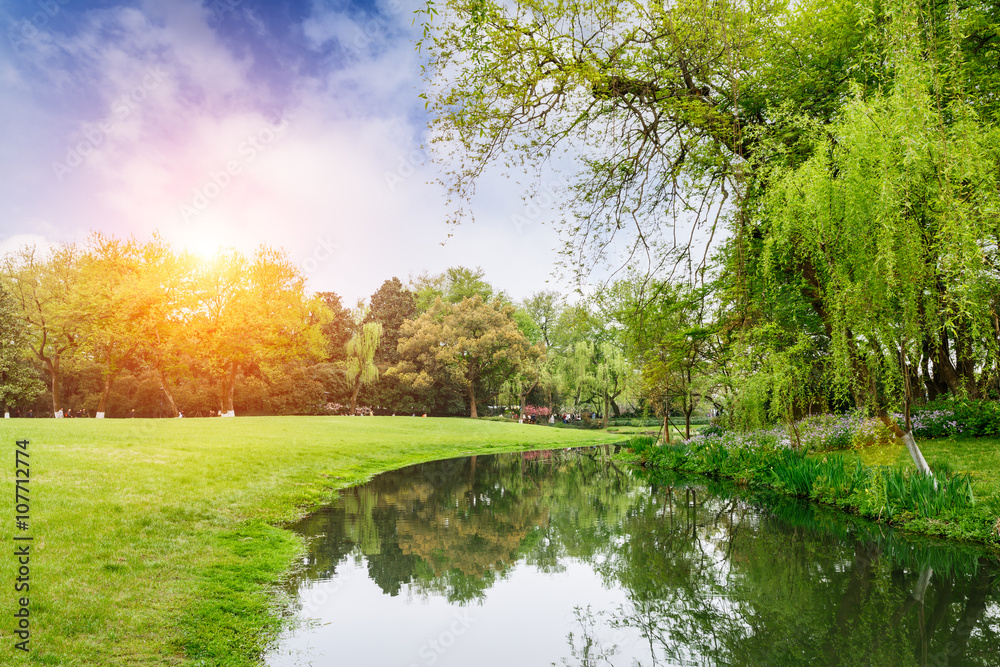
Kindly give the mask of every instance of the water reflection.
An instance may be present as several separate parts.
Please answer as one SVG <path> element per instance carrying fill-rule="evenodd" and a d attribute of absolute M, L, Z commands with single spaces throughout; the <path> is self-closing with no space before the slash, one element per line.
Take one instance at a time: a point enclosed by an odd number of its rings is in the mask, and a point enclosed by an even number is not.
<path fill-rule="evenodd" d="M 323 664 L 420 665 L 997 665 L 1000 652 L 1000 586 L 996 564 L 973 550 L 927 541 L 906 539 L 868 523 L 778 497 L 764 497 L 697 479 L 663 476 L 641 480 L 598 449 L 474 457 L 427 464 L 382 475 L 365 485 L 349 490 L 333 506 L 304 520 L 296 529 L 311 538 L 313 547 L 296 584 L 301 616 L 318 620 L 287 635 L 268 660 L 270 665 Z"/>

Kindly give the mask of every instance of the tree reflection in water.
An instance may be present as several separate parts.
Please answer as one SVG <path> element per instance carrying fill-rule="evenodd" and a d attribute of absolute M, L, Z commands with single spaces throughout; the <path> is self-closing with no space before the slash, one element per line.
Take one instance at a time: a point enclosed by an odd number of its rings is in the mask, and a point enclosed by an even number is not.
<path fill-rule="evenodd" d="M 381 475 L 366 485 L 347 490 L 333 506 L 302 521 L 295 528 L 311 539 L 311 551 L 302 574 L 303 580 L 329 580 L 349 558 L 363 565 L 384 594 L 441 597 L 455 604 L 489 604 L 489 590 L 521 566 L 558 576 L 571 563 L 585 563 L 600 575 L 606 587 L 623 591 L 626 602 L 611 608 L 577 607 L 566 654 L 551 665 L 997 665 L 1000 652 L 1000 608 L 997 564 L 971 548 L 908 538 L 838 512 L 695 478 L 664 476 L 641 478 L 612 460 L 607 450 L 593 449 L 474 457 L 426 464 Z"/>

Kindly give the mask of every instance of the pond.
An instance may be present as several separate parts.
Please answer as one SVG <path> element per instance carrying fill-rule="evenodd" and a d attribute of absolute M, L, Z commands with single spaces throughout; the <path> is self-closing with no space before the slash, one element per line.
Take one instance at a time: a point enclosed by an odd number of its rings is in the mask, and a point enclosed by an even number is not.
<path fill-rule="evenodd" d="M 295 620 L 265 660 L 273 667 L 300 665 L 343 665 L 353 667 L 735 665 L 1000 665 L 1000 571 L 995 561 L 960 545 L 910 538 L 835 511 L 696 478 L 659 475 L 654 479 L 612 460 L 606 447 L 473 457 L 429 463 L 383 474 L 364 485 L 344 491 L 335 503 L 294 526 L 312 545 L 299 577 L 290 584 Z"/>

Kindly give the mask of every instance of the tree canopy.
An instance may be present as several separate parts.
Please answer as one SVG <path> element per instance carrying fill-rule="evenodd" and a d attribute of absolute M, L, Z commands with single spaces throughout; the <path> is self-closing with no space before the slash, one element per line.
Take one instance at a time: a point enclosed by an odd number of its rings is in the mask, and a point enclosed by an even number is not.
<path fill-rule="evenodd" d="M 945 393 L 975 397 L 997 389 L 997 198 L 997 8 L 976 2 L 734 2 L 690 0 L 656 3 L 449 0 L 428 3 L 422 49 L 429 53 L 426 75 L 433 144 L 460 219 L 474 200 L 476 184 L 493 168 L 533 172 L 541 183 L 549 169 L 570 172 L 563 224 L 566 264 L 580 279 L 597 268 L 636 267 L 660 280 L 700 284 L 723 330 L 734 331 L 742 396 L 733 405 L 775 417 L 845 400 L 879 415 L 908 443 L 919 467 L 926 468 L 910 434 L 909 404 Z M 888 415 L 897 408 L 904 414 L 901 428 Z"/>

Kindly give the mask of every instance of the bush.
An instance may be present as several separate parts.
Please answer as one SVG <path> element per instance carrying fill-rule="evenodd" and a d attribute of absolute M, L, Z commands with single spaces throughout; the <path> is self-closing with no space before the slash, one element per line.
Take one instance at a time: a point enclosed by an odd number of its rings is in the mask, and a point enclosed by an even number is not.
<path fill-rule="evenodd" d="M 947 399 L 933 402 L 924 406 L 916 407 L 911 411 L 911 417 L 913 432 L 916 437 L 933 438 L 960 434 L 977 437 L 1000 435 L 1000 406 L 997 402 L 985 400 L 961 400 Z M 903 415 L 894 415 L 901 422 Z"/>

